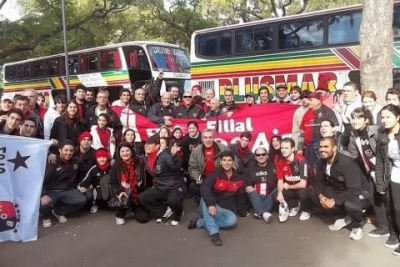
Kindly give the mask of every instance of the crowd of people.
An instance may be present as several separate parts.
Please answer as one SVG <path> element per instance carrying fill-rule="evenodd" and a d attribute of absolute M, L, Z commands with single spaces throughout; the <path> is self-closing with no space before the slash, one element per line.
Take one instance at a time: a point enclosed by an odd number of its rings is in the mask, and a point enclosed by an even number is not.
<path fill-rule="evenodd" d="M 258 96 L 250 92 L 245 95 L 245 105 L 241 106 L 234 102 L 232 89 L 226 87 L 222 104 L 212 89 L 202 93 L 199 87 L 181 93 L 178 87 L 172 87 L 161 94 L 162 72 L 159 77 L 151 86 L 145 85 L 134 90 L 122 89 L 117 100 L 110 103 L 108 88 L 100 88 L 97 92 L 82 85 L 76 86 L 73 100 L 67 102 L 66 97 L 60 94 L 54 98 L 54 105 L 46 110 L 40 97 L 35 90 L 28 89 L 12 99 L 6 95 L 1 98 L 0 115 L 0 133 L 51 140 L 40 203 L 40 213 L 44 227 L 51 227 L 53 215 L 61 224 L 67 222 L 66 214 L 86 208 L 95 214 L 100 208 L 115 209 L 115 224 L 124 225 L 127 214 L 133 213 L 135 220 L 144 224 L 154 218 L 158 224 L 171 220 L 171 226 L 179 226 L 184 215 L 184 200 L 197 202 L 199 217 L 189 220 L 188 229 L 206 228 L 214 246 L 222 245 L 220 229 L 235 226 L 238 216 L 245 217 L 251 215 L 269 224 L 275 215 L 281 223 L 299 215 L 299 221 L 308 221 L 312 215 L 331 214 L 336 219 L 329 229 L 335 232 L 349 226 L 351 240 L 361 240 L 366 218 L 376 218 L 376 228 L 367 234 L 372 237 L 388 237 L 385 246 L 394 249 L 394 255 L 400 255 L 399 237 L 400 217 L 400 90 L 390 88 L 386 94 L 387 105 L 383 107 L 376 103 L 376 95 L 371 91 L 359 92 L 356 84 L 350 81 L 332 95 L 324 85 L 313 92 L 294 86 L 288 91 L 287 85 L 277 85 L 274 97 L 270 100 L 271 92 L 264 86 L 259 89 Z M 230 116 L 239 109 L 271 103 L 299 105 L 293 116 L 292 137 L 272 136 L 269 150 L 264 147 L 250 148 L 253 133 L 241 132 L 239 142 L 227 146 L 216 142 L 216 132 L 211 129 L 200 130 L 196 120 L 223 115 Z M 134 129 L 125 128 L 111 106 L 119 106 L 146 117 L 160 126 L 160 131 L 143 142 L 137 140 Z M 173 118 L 188 118 L 186 135 L 179 127 L 173 126 Z"/>

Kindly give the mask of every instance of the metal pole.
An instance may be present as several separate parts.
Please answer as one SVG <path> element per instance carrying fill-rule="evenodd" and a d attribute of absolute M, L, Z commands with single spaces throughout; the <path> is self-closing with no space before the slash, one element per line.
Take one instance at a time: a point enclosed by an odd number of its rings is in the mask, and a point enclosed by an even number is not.
<path fill-rule="evenodd" d="M 71 99 L 70 87 L 69 76 L 68 52 L 67 39 L 67 28 L 66 24 L 65 7 L 65 0 L 61 0 L 62 21 L 63 25 L 63 34 L 64 44 L 65 62 L 66 78 L 66 82 L 67 98 L 69 102 Z"/>

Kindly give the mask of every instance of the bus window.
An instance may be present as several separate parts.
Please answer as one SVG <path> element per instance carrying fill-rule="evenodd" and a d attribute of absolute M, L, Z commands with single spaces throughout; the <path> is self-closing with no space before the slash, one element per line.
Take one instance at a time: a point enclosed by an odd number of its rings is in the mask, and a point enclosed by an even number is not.
<path fill-rule="evenodd" d="M 359 42 L 359 36 L 360 28 L 362 17 L 362 12 L 355 12 L 357 13 L 340 15 L 333 16 L 329 18 L 328 34 L 328 45 L 337 45 L 342 44 L 355 43 Z"/>
<path fill-rule="evenodd" d="M 148 46 L 148 50 L 150 58 L 152 65 L 155 70 L 161 70 L 169 72 L 184 72 L 189 73 L 190 67 L 189 60 L 184 50 L 175 48 L 159 46 Z"/>
<path fill-rule="evenodd" d="M 279 27 L 279 49 L 287 49 L 307 47 L 317 47 L 323 45 L 323 22 L 320 18 L 316 20 L 298 21 L 285 24 L 281 24 Z"/>
<path fill-rule="evenodd" d="M 135 69 L 150 70 L 150 66 L 144 49 L 140 47 L 124 47 L 123 49 L 127 64 L 128 69 Z"/>
<path fill-rule="evenodd" d="M 80 58 L 80 73 L 84 73 L 88 71 L 88 62 L 89 60 L 87 55 L 81 55 Z"/>
<path fill-rule="evenodd" d="M 231 32 L 220 32 L 216 33 L 198 36 L 197 43 L 198 50 L 197 53 L 202 56 L 209 57 L 217 57 L 226 56 L 231 54 Z"/>
<path fill-rule="evenodd" d="M 400 37 L 400 7 L 394 7 L 394 11 L 393 24 L 393 28 L 394 32 L 393 33 L 395 38 L 398 37 Z"/>
<path fill-rule="evenodd" d="M 270 26 L 266 26 L 262 27 L 256 28 L 254 30 L 254 51 L 268 51 L 273 49 L 273 28 Z"/>
<path fill-rule="evenodd" d="M 46 61 L 42 60 L 44 61 L 40 61 L 32 63 L 32 77 L 45 77 L 47 73 L 47 65 Z"/>
<path fill-rule="evenodd" d="M 94 53 L 90 53 L 89 56 L 89 61 L 88 68 L 89 66 L 88 70 L 90 71 L 94 71 L 98 69 L 98 53 L 96 52 Z"/>
<path fill-rule="evenodd" d="M 69 73 L 72 74 L 78 74 L 79 72 L 79 61 L 77 56 L 73 56 L 75 57 L 70 57 L 68 58 L 69 64 L 68 62 L 69 68 Z"/>
<path fill-rule="evenodd" d="M 5 69 L 5 79 L 8 80 L 15 80 L 17 77 L 17 68 L 18 70 L 17 66 L 7 66 Z"/>
<path fill-rule="evenodd" d="M 30 75 L 30 64 L 28 63 L 26 64 L 19 65 L 18 70 L 18 79 L 28 79 Z"/>
<path fill-rule="evenodd" d="M 49 76 L 56 76 L 60 74 L 60 58 L 54 58 L 56 59 L 52 59 L 48 60 L 48 64 Z"/>
<path fill-rule="evenodd" d="M 252 52 L 253 50 L 253 28 L 248 29 L 235 32 L 235 52 L 238 53 L 245 53 Z"/>

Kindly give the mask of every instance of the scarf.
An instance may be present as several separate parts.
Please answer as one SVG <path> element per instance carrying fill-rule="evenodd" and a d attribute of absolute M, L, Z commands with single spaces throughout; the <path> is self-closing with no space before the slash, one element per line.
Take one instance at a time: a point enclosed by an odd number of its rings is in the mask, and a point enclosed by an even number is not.
<path fill-rule="evenodd" d="M 64 116 L 66 124 L 67 124 L 67 126 L 71 127 L 73 126 L 75 122 L 75 118 L 73 118 L 71 119 L 69 115 L 67 114 L 69 113 L 65 113 L 65 116 Z"/>
<path fill-rule="evenodd" d="M 247 146 L 244 148 L 242 148 L 241 144 L 240 146 L 240 142 L 237 142 L 237 146 L 238 150 L 239 158 L 243 157 L 247 151 L 250 151 L 249 147 Z"/>
<path fill-rule="evenodd" d="M 154 152 L 150 153 L 147 154 L 148 158 L 148 162 L 147 162 L 148 164 L 150 173 L 153 175 L 153 171 L 154 165 L 156 161 L 159 150 L 160 149 L 155 150 Z"/>
<path fill-rule="evenodd" d="M 201 132 L 197 132 L 194 136 L 191 136 L 189 133 L 189 138 L 193 139 L 197 139 L 200 133 Z"/>
<path fill-rule="evenodd" d="M 103 165 L 101 165 L 97 164 L 97 166 L 100 170 L 104 172 L 109 168 L 110 164 L 110 162 L 108 161 Z"/>
<path fill-rule="evenodd" d="M 125 162 L 122 162 L 122 163 L 121 186 L 125 189 L 129 189 L 131 191 L 131 195 L 130 195 L 135 205 L 138 205 L 138 200 L 137 183 L 135 169 L 134 162 L 132 159 L 129 163 Z"/>
<path fill-rule="evenodd" d="M 111 131 L 108 129 L 101 129 L 98 127 L 96 127 L 97 132 L 99 136 L 101 144 L 103 145 L 103 147 L 108 149 L 109 145 L 109 141 L 111 137 Z"/>

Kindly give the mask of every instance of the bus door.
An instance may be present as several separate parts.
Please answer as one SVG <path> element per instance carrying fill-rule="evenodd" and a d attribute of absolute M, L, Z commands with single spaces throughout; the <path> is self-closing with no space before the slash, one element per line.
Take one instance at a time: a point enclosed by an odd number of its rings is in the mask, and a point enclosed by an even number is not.
<path fill-rule="evenodd" d="M 145 49 L 139 46 L 133 46 L 129 47 L 124 47 L 123 49 L 129 74 L 130 80 L 132 85 L 134 85 L 141 81 L 148 80 L 152 80 L 152 74 L 150 66 L 148 59 L 146 55 Z"/>

